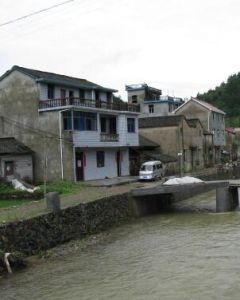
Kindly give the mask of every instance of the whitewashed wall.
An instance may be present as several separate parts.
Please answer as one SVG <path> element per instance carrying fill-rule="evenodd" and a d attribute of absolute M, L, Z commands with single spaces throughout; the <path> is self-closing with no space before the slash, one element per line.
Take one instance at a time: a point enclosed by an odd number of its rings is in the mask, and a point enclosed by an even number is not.
<path fill-rule="evenodd" d="M 75 88 L 68 88 L 64 86 L 59 86 L 55 85 L 55 87 L 54 98 L 58 99 L 61 98 L 61 89 L 65 89 L 66 91 L 66 97 L 70 96 L 69 95 L 69 91 L 73 91 L 74 93 L 74 97 L 78 98 L 79 96 L 79 89 Z M 48 85 L 44 83 L 38 83 L 38 85 L 40 100 L 47 100 L 48 98 Z M 87 99 L 95 99 L 95 92 L 92 92 L 92 90 L 87 90 L 83 91 L 85 92 L 84 98 Z M 101 92 L 100 91 L 99 96 L 102 101 L 106 101 L 107 97 L 107 96 L 106 92 Z"/>
<path fill-rule="evenodd" d="M 112 178 L 117 176 L 117 170 L 116 155 L 116 151 L 109 149 L 110 150 L 104 149 L 105 155 L 105 166 L 100 168 L 97 167 L 96 154 L 96 150 L 91 149 L 93 150 L 90 150 L 84 151 L 86 156 L 86 165 L 84 169 L 84 179 L 87 180 L 99 179 L 103 179 L 106 177 Z"/>
<path fill-rule="evenodd" d="M 105 166 L 100 168 L 97 167 L 96 154 L 97 150 L 91 149 L 84 151 L 84 152 L 86 156 L 86 165 L 84 169 L 84 180 L 104 179 L 104 178 L 108 177 L 109 178 L 117 177 L 117 163 L 116 158 L 117 148 L 116 150 L 112 149 L 102 149 L 105 153 Z M 121 176 L 125 176 L 129 175 L 129 154 L 128 149 L 121 150 Z"/>
<path fill-rule="evenodd" d="M 127 115 L 123 114 L 118 115 L 117 118 L 117 133 L 119 134 L 119 138 L 118 142 L 101 142 L 100 139 L 100 130 L 99 113 L 97 117 L 97 122 L 98 126 L 97 131 L 74 131 L 73 134 L 73 138 L 74 146 L 77 147 L 113 147 L 132 146 L 136 146 L 139 144 L 138 127 L 138 120 L 136 116 L 128 115 L 128 117 L 134 117 L 135 119 L 135 124 L 136 132 L 134 133 L 128 133 L 127 128 Z"/>

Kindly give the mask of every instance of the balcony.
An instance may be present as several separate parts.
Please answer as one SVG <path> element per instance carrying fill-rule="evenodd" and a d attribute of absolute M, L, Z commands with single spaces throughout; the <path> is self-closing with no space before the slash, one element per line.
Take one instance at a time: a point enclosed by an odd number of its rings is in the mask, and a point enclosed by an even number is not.
<path fill-rule="evenodd" d="M 100 141 L 103 142 L 118 142 L 119 139 L 119 135 L 117 134 L 105 133 L 101 133 L 100 136 Z"/>
<path fill-rule="evenodd" d="M 135 104 L 121 103 L 108 102 L 99 100 L 88 99 L 74 98 L 65 98 L 61 99 L 39 100 L 39 110 L 47 110 L 57 108 L 62 108 L 67 106 L 82 107 L 94 108 L 106 110 L 128 111 L 131 112 L 140 112 L 140 106 Z"/>

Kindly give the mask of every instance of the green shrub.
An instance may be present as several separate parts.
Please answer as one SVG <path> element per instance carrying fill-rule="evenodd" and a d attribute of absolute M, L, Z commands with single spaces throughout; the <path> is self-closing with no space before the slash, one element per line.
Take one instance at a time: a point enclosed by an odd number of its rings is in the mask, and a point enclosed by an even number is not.
<path fill-rule="evenodd" d="M 79 184 L 66 180 L 60 180 L 56 181 L 47 183 L 47 192 L 57 192 L 60 194 L 65 195 L 72 194 L 76 193 L 84 187 L 84 185 L 83 183 Z M 42 184 L 39 189 L 43 192 L 44 191 L 44 187 Z"/>

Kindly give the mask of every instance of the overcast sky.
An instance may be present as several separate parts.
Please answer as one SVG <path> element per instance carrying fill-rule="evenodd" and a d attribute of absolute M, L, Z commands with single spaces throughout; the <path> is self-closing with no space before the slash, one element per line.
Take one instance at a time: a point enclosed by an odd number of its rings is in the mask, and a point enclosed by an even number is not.
<path fill-rule="evenodd" d="M 143 82 L 163 90 L 163 93 L 183 97 L 195 96 L 199 92 L 204 92 L 226 80 L 229 75 L 240 71 L 240 0 L 235 0 L 74 0 L 64 5 L 4 26 L 0 26 L 0 74 L 16 65 L 88 79 L 101 85 L 118 89 L 123 99 L 126 99 L 125 84 L 141 83 Z M 64 0 L 20 0 L 0 0 L 0 24 L 7 22 L 39 10 L 64 2 Z"/>

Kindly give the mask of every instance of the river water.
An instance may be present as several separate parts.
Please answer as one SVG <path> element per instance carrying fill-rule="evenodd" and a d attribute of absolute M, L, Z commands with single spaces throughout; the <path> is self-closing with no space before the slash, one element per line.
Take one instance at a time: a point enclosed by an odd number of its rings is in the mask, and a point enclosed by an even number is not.
<path fill-rule="evenodd" d="M 169 299 L 173 300 L 200 299 L 240 299 L 240 212 L 218 214 L 211 212 L 214 195 L 209 193 L 203 197 L 183 203 L 170 213 L 149 216 L 141 218 L 129 224 L 110 230 L 108 237 L 99 243 L 88 247 L 73 256 L 51 261 L 32 267 L 0 280 L 0 299 L 24 300 L 49 299 L 53 300 L 98 299 Z"/>

